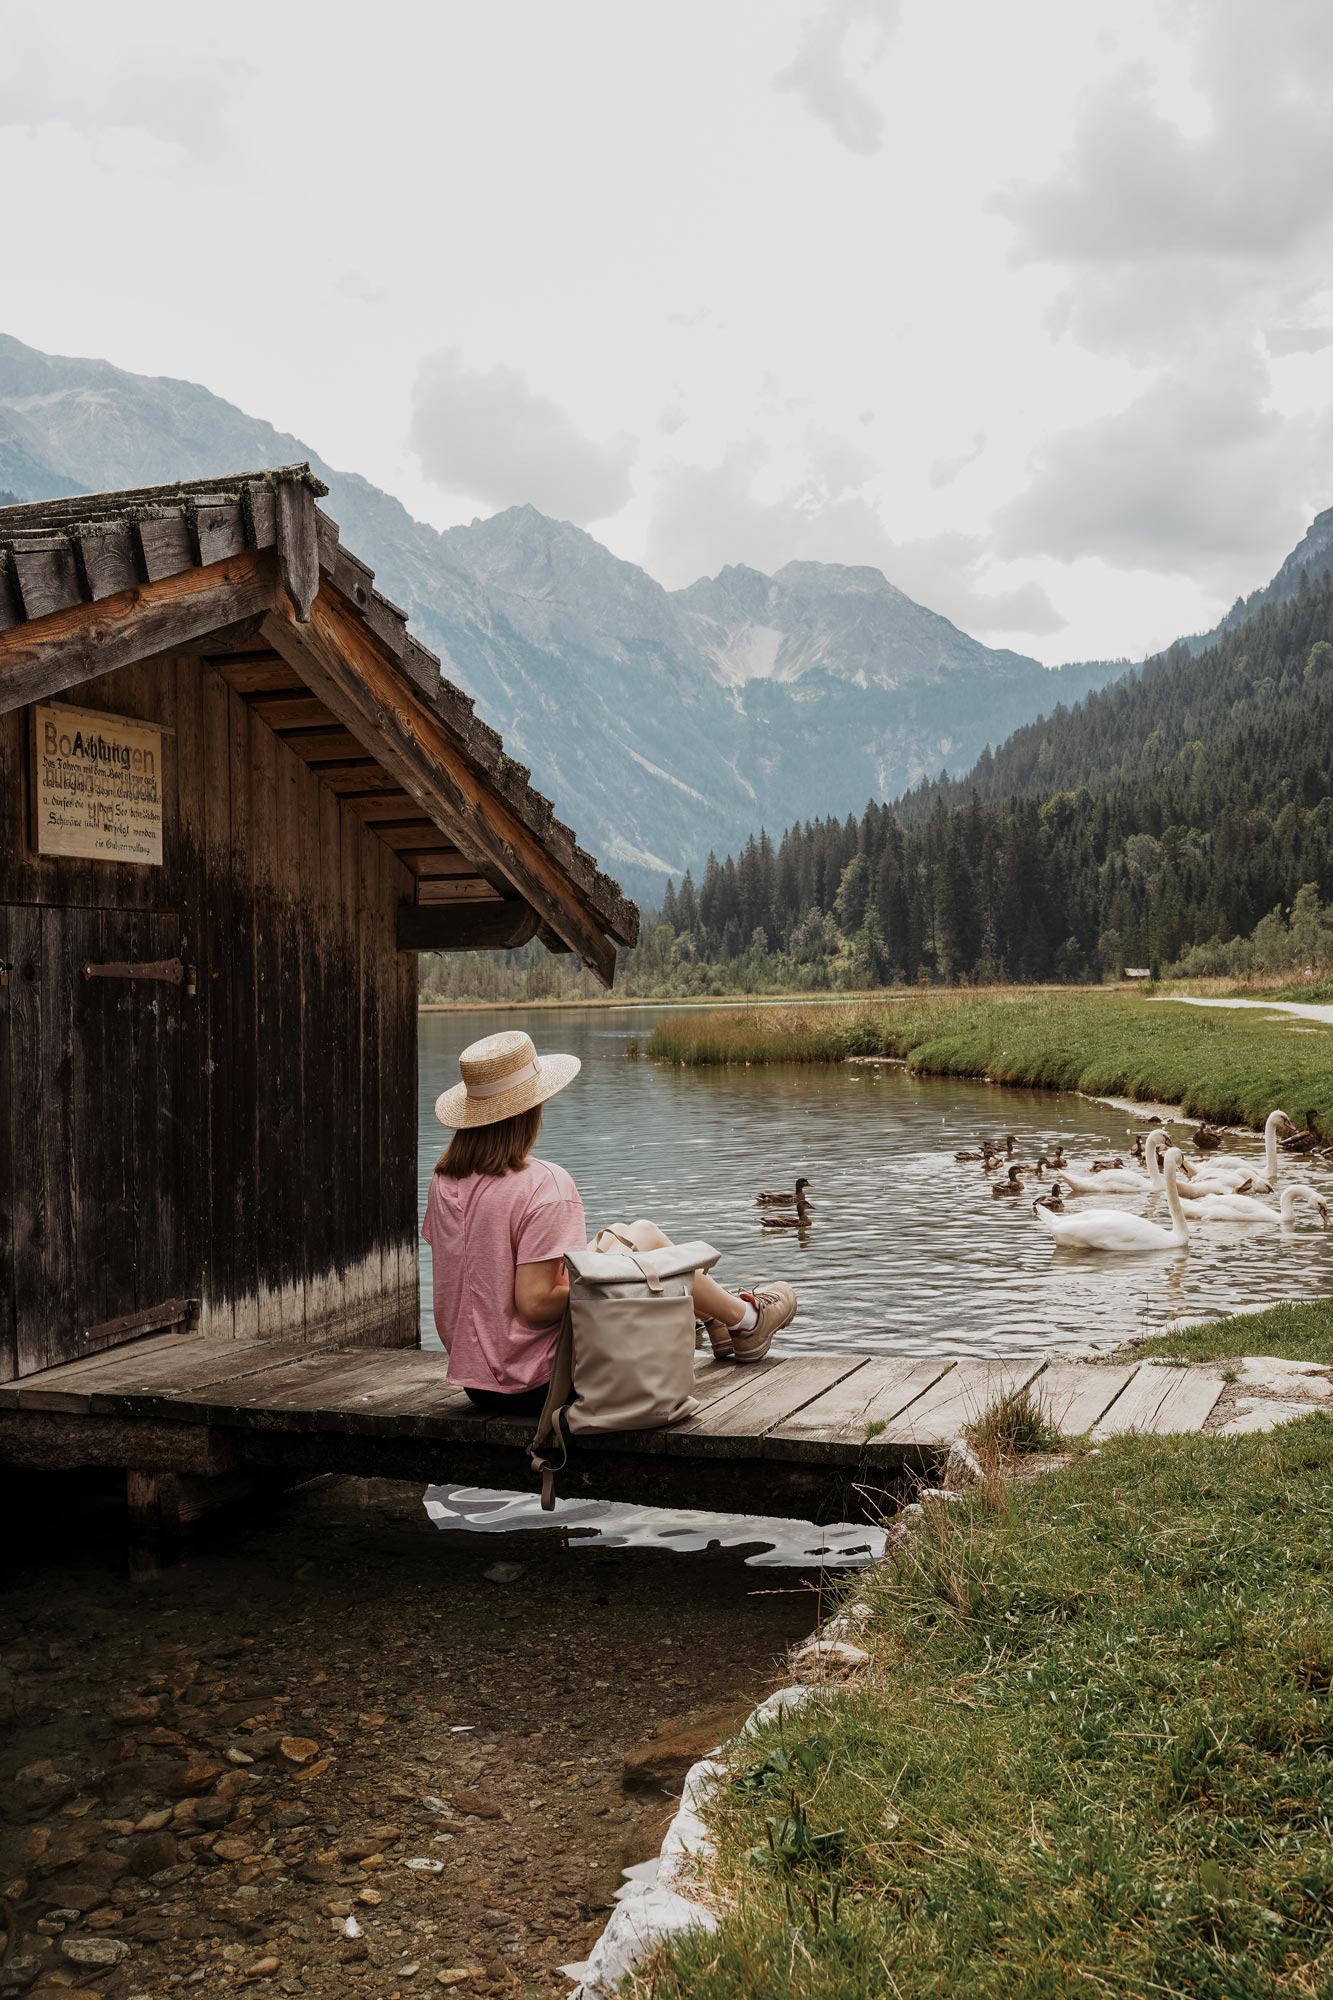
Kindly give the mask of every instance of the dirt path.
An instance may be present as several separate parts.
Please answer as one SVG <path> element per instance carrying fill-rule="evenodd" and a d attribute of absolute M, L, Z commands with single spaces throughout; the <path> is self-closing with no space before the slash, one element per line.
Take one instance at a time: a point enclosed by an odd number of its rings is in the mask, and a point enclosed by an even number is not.
<path fill-rule="evenodd" d="M 1241 998 L 1203 997 L 1184 995 L 1155 996 L 1170 1003 L 1224 1009 L 1262 1009 L 1279 1012 L 1333 1026 L 1333 1005 L 1265 1000 L 1250 1000 Z"/>
<path fill-rule="evenodd" d="M 343 1482 L 288 1501 L 246 1535 L 229 1527 L 184 1563 L 138 1585 L 127 1581 L 116 1512 L 55 1524 L 0 1595 L 0 1795 L 13 1804 L 0 1830 L 0 1893 L 21 1905 L 0 1991 L 70 2000 L 70 1989 L 122 1999 L 253 1991 L 327 1999 L 408 2000 L 425 1992 L 563 1994 L 558 1964 L 581 1956 L 602 1924 L 622 1867 L 653 1852 L 670 1807 L 664 1794 L 623 1790 L 622 1757 L 661 1723 L 732 1700 L 744 1708 L 774 1685 L 776 1657 L 813 1625 L 817 1605 L 796 1572 L 745 1569 L 737 1557 L 566 1549 L 556 1536 L 442 1535 L 424 1519 L 418 1490 Z M 496 1563 L 525 1565 L 518 1579 L 486 1580 Z"/>

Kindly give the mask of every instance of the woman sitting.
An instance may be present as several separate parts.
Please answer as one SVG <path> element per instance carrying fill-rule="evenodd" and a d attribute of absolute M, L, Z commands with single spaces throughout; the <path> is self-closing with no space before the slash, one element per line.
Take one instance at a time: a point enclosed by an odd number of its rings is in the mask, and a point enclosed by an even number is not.
<path fill-rule="evenodd" d="M 509 1030 L 475 1042 L 460 1057 L 461 1082 L 438 1097 L 435 1115 L 454 1133 L 431 1178 L 422 1233 L 433 1252 L 433 1300 L 436 1329 L 449 1358 L 449 1376 L 480 1409 L 537 1416 L 543 1408 L 567 1294 L 564 1252 L 586 1246 L 587 1230 L 579 1192 L 566 1169 L 534 1156 L 544 1102 L 575 1080 L 582 1064 L 569 1054 L 539 1057 L 528 1034 Z M 776 1283 L 733 1295 L 703 1272 L 692 1284 L 696 1316 L 706 1324 L 715 1356 L 753 1363 L 767 1353 L 774 1334 L 794 1317 L 797 1301 L 790 1285 Z M 641 1250 L 665 1246 L 670 1240 L 651 1221 L 615 1226 Z"/>

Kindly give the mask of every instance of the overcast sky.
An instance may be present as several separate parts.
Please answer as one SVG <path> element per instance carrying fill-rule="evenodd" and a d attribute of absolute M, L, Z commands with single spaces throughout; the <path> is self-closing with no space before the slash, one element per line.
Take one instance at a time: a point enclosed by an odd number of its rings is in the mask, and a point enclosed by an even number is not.
<path fill-rule="evenodd" d="M 901 587 L 985 639 L 1056 659 L 1141 653 L 1206 623 L 1273 570 L 1333 489 L 1333 4 L 1319 0 L 614 0 L 230 1 L 225 9 L 0 0 L 0 174 L 7 189 L 1 328 L 38 347 L 197 380 L 370 478 L 440 527 L 523 500 L 580 524 L 672 586 L 738 560 L 769 570 L 798 557 L 877 564 Z"/>

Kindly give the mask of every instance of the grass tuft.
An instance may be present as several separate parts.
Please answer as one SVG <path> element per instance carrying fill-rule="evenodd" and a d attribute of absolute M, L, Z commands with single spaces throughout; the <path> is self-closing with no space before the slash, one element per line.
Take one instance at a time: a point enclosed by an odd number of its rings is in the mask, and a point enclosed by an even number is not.
<path fill-rule="evenodd" d="M 1007 1392 L 988 1407 L 976 1421 L 967 1426 L 967 1437 L 983 1459 L 989 1451 L 1006 1457 L 1059 1452 L 1065 1443 L 1062 1434 L 1051 1420 L 1036 1386 L 1026 1385 Z"/>

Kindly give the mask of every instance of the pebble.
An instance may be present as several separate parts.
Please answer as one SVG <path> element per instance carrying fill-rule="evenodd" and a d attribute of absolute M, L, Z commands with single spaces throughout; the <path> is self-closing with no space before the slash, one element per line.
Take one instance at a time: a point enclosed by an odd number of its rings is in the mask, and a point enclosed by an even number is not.
<path fill-rule="evenodd" d="M 269 1977 L 280 1969 L 281 1960 L 277 1957 L 270 1954 L 257 1960 L 245 1970 L 242 1976 L 248 1978 L 262 1978 Z"/>
<path fill-rule="evenodd" d="M 318 1743 L 308 1737 L 286 1736 L 279 1739 L 278 1748 L 283 1758 L 295 1765 L 304 1765 L 317 1756 L 319 1749 Z"/>
<path fill-rule="evenodd" d="M 509 1584 L 517 1581 L 526 1573 L 527 1564 L 504 1561 L 498 1561 L 486 1569 L 483 1573 L 484 1580 L 498 1584 Z"/>
<path fill-rule="evenodd" d="M 454 1987 L 471 1980 L 484 1979 L 486 1975 L 483 1966 L 469 1965 L 445 1969 L 435 1973 L 436 1982 L 443 1987 Z"/>
<path fill-rule="evenodd" d="M 60 1951 L 71 1963 L 91 1968 L 112 1968 L 129 1956 L 130 1946 L 122 1940 L 83 1936 L 61 1939 Z"/>

